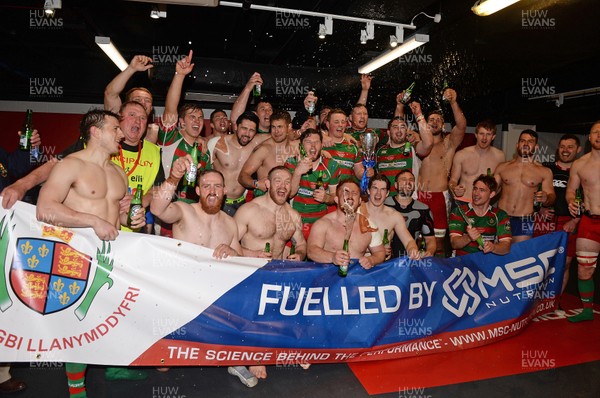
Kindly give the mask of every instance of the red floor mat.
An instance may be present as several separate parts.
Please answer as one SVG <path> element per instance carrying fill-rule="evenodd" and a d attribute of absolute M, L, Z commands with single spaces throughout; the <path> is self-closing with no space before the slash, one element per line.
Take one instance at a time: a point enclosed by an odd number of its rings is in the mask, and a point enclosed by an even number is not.
<path fill-rule="evenodd" d="M 592 361 L 600 360 L 600 310 L 596 307 L 595 321 L 574 324 L 551 314 L 542 317 L 541 321 L 533 322 L 519 335 L 496 343 L 473 349 L 394 360 L 350 363 L 349 366 L 369 394 L 378 394 L 405 391 L 416 391 L 423 388 L 432 387 L 538 371 Z M 579 300 L 573 296 L 565 295 L 562 299 L 564 308 L 569 309 L 581 307 Z M 571 311 L 567 310 L 567 315 L 572 315 Z"/>

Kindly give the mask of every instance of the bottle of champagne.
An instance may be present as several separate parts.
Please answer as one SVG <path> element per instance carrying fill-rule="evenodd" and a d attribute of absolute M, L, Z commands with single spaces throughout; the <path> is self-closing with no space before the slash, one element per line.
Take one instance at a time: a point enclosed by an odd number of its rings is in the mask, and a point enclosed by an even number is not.
<path fill-rule="evenodd" d="M 537 202 L 537 199 L 535 195 L 537 192 L 542 191 L 542 183 L 538 184 L 538 185 L 536 193 L 534 193 L 534 211 L 536 211 L 536 212 L 540 210 L 542 203 L 543 202 Z"/>
<path fill-rule="evenodd" d="M 403 104 L 407 104 L 410 99 L 416 83 L 413 81 L 410 86 L 406 89 L 402 98 L 400 102 Z"/>
<path fill-rule="evenodd" d="M 198 150 L 197 143 L 194 143 L 190 155 L 193 159 L 189 172 L 188 170 L 184 176 L 184 186 L 188 187 L 195 187 L 198 169 Z"/>
<path fill-rule="evenodd" d="M 446 98 L 444 94 L 446 90 L 446 89 L 450 88 L 447 80 L 444 80 L 442 90 L 442 101 L 443 99 L 444 103 L 448 103 L 449 101 L 450 100 Z"/>
<path fill-rule="evenodd" d="M 130 228 L 131 226 L 132 219 L 142 208 L 142 184 L 138 184 L 137 187 L 136 191 L 130 205 L 130 208 L 128 214 L 127 224 Z"/>
<path fill-rule="evenodd" d="M 582 215 L 582 205 L 583 201 L 582 197 L 581 188 L 578 188 L 576 191 L 575 203 L 577 204 L 578 208 L 576 214 L 578 217 Z"/>
<path fill-rule="evenodd" d="M 32 114 L 32 110 L 27 108 L 26 112 L 26 116 L 22 127 L 21 134 L 19 142 L 19 148 L 24 151 L 31 149 L 31 138 L 33 133 Z"/>
<path fill-rule="evenodd" d="M 348 272 L 348 265 L 340 265 L 338 269 L 338 275 L 341 277 L 346 277 Z M 343 250 L 347 252 L 349 251 L 349 240 L 347 239 L 345 239 L 343 245 Z"/>

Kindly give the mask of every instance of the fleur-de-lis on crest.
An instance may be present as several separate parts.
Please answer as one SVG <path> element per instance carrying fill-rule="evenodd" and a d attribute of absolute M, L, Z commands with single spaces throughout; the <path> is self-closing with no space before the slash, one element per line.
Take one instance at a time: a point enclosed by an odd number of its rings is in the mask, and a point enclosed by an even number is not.
<path fill-rule="evenodd" d="M 33 255 L 33 256 L 27 259 L 27 261 L 29 268 L 36 268 L 39 263 L 39 261 L 36 256 L 37 255 Z"/>
<path fill-rule="evenodd" d="M 46 244 L 43 244 L 42 246 L 38 248 L 38 251 L 42 258 L 46 257 L 48 255 L 49 251 L 48 246 L 47 248 Z"/>
<path fill-rule="evenodd" d="M 59 300 L 62 305 L 66 305 L 70 300 L 70 299 L 69 295 L 65 292 L 63 292 L 63 294 L 59 296 Z"/>
<path fill-rule="evenodd" d="M 58 292 L 62 291 L 64 287 L 64 284 L 61 278 L 58 279 L 58 280 L 53 283 L 53 289 Z"/>
<path fill-rule="evenodd" d="M 30 241 L 26 241 L 26 243 L 22 244 L 21 245 L 21 250 L 23 254 L 28 255 L 31 251 L 33 248 L 33 247 L 30 243 Z"/>
<path fill-rule="evenodd" d="M 69 287 L 70 292 L 72 295 L 76 295 L 79 291 L 80 290 L 80 286 L 78 286 L 76 282 L 73 282 Z"/>

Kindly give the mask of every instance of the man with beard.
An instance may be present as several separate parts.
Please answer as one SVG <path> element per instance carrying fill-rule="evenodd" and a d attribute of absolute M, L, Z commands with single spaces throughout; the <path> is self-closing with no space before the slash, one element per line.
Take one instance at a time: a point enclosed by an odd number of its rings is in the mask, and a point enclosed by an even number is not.
<path fill-rule="evenodd" d="M 245 187 L 238 182 L 238 177 L 243 166 L 255 148 L 270 136 L 264 135 L 259 138 L 255 138 L 258 122 L 258 118 L 253 112 L 246 112 L 239 116 L 236 122 L 237 129 L 234 134 L 220 137 L 215 146 L 214 157 L 214 169 L 220 171 L 224 176 L 227 189 L 227 195 L 223 209 L 228 215 L 233 216 L 237 210 L 246 200 L 245 191 Z"/>
<path fill-rule="evenodd" d="M 566 189 L 569 178 L 570 169 L 577 156 L 582 150 L 579 139 L 576 135 L 570 134 L 564 134 L 560 139 L 556 154 L 556 161 L 543 163 L 544 166 L 549 168 L 553 174 L 553 186 L 556 196 L 556 201 L 552 207 L 541 207 L 539 213 L 539 217 L 536 217 L 534 229 L 534 237 L 557 231 L 564 231 L 569 234 L 564 278 L 561 292 L 564 291 L 568 281 L 570 268 L 573 259 L 576 253 L 576 229 L 581 217 L 572 217 L 569 211 L 566 199 Z"/>
<path fill-rule="evenodd" d="M 375 224 L 358 210 L 361 203 L 360 188 L 357 183 L 351 180 L 345 180 L 338 185 L 336 189 L 335 203 L 338 205 L 336 211 L 325 215 L 314 223 L 308 239 L 308 257 L 313 261 L 324 263 L 332 263 L 337 266 L 349 266 L 352 258 L 356 260 L 365 269 L 369 269 L 385 260 L 385 249 L 382 243 L 382 235 Z M 349 240 L 348 251 L 343 251 L 343 244 L 345 239 Z M 372 256 L 365 256 L 368 249 Z"/>
<path fill-rule="evenodd" d="M 457 152 L 454 156 L 449 184 L 449 188 L 454 192 L 456 199 L 465 202 L 470 202 L 472 197 L 471 192 L 474 180 L 481 174 L 487 174 L 488 168 L 492 173 L 499 164 L 505 161 L 505 157 L 503 151 L 491 145 L 496 136 L 496 125 L 488 119 L 477 124 L 475 131 L 476 144 L 463 149 Z"/>
<path fill-rule="evenodd" d="M 443 129 L 444 125 L 444 118 L 440 111 L 432 111 L 426 120 L 433 134 L 433 147 L 429 155 L 423 159 L 422 166 L 419 173 L 418 186 L 418 199 L 429 206 L 433 213 L 437 250 L 436 255 L 445 257 L 444 239 L 448 225 L 449 196 L 447 191 L 448 187 L 448 178 L 454 155 L 456 150 L 462 141 L 466 130 L 467 121 L 458 104 L 456 91 L 452 89 L 446 89 L 443 95 L 448 100 L 454 116 L 455 125 L 449 135 L 444 135 Z M 416 116 L 418 123 L 421 117 Z"/>
<path fill-rule="evenodd" d="M 390 192 L 390 182 L 388 178 L 381 174 L 377 174 L 370 179 L 368 191 L 369 197 L 366 207 L 366 213 L 361 207 L 361 213 L 373 221 L 379 228 L 379 232 L 384 236 L 384 231 L 388 230 L 388 238 L 391 242 L 395 239 L 401 242 L 402 246 L 406 249 L 399 253 L 399 251 L 393 251 L 391 246 L 385 245 L 386 255 L 386 259 L 393 258 L 403 255 L 408 255 L 409 258 L 417 260 L 421 258 L 421 254 L 413 237 L 407 227 L 403 215 L 394 209 L 383 204 Z"/>
<path fill-rule="evenodd" d="M 401 170 L 395 177 L 395 183 L 398 194 L 393 199 L 393 203 L 392 207 L 404 217 L 407 228 L 411 236 L 416 240 L 420 237 L 420 239 L 425 241 L 425 249 L 422 257 L 432 256 L 436 250 L 436 240 L 434 234 L 434 227 L 432 213 L 428 206 L 417 200 L 413 199 L 413 194 L 415 190 L 415 177 L 411 171 L 407 170 Z M 391 241 L 392 253 L 403 253 L 406 251 L 404 246 L 401 241 L 395 235 Z"/>
<path fill-rule="evenodd" d="M 534 161 L 533 155 L 537 146 L 537 132 L 528 129 L 521 132 L 516 148 L 517 152 L 517 157 L 509 161 L 500 164 L 496 169 L 494 176 L 502 191 L 498 204 L 498 207 L 505 211 L 510 216 L 511 228 L 513 238 L 512 242 L 517 243 L 531 238 L 533 234 L 534 216 L 533 218 L 534 202 L 540 203 L 544 206 L 550 206 L 554 204 L 556 197 L 553 187 L 553 178 L 551 170 Z M 542 190 L 537 190 L 540 183 Z"/>
<path fill-rule="evenodd" d="M 231 116 L 232 121 L 237 119 L 245 111 L 248 100 L 256 85 L 262 85 L 263 81 L 259 73 L 255 72 L 250 78 L 236 100 L 232 107 Z M 270 118 L 273 112 L 273 107 L 269 102 L 261 99 L 257 99 L 254 108 L 254 113 L 258 116 L 257 134 L 268 134 L 270 126 Z M 234 126 L 234 131 L 238 127 Z"/>
<path fill-rule="evenodd" d="M 284 165 L 286 160 L 294 154 L 295 150 L 294 145 L 290 144 L 289 139 L 289 133 L 292 124 L 290 114 L 285 111 L 272 113 L 271 118 L 270 138 L 267 139 L 253 151 L 239 173 L 238 182 L 246 188 L 254 190 L 254 198 L 264 195 L 267 185 L 269 171 L 274 167 Z M 256 179 L 252 178 L 256 174 Z"/>
<path fill-rule="evenodd" d="M 292 241 L 295 246 L 295 253 L 286 257 L 291 260 L 300 261 L 304 259 L 306 251 L 306 243 L 302 231 L 302 221 L 299 213 L 293 209 L 287 202 L 289 196 L 292 176 L 288 169 L 281 165 L 273 168 L 269 171 L 266 183 L 267 194 L 254 199 L 240 208 L 236 213 L 234 218 L 238 227 L 238 233 L 241 240 L 243 255 L 249 257 L 262 257 L 278 259 L 283 259 L 286 243 Z M 267 375 L 265 366 L 250 366 L 249 370 L 258 379 L 265 379 Z M 266 242 L 270 244 L 271 251 L 267 254 L 264 250 Z M 235 368 L 229 372 L 241 378 Z"/>
<path fill-rule="evenodd" d="M 234 220 L 220 209 L 226 192 L 223 175 L 215 170 L 205 170 L 200 172 L 195 189 L 199 197 L 199 203 L 186 203 L 181 201 L 171 202 L 171 198 L 180 180 L 186 172 L 190 170 L 192 161 L 191 156 L 187 155 L 177 159 L 173 165 L 169 176 L 160 187 L 158 194 L 152 201 L 151 210 L 156 216 L 169 223 L 173 224 L 173 238 L 214 249 L 213 256 L 218 259 L 230 256 L 239 256 L 242 252 L 238 237 L 238 230 Z"/>
<path fill-rule="evenodd" d="M 570 176 L 566 191 L 566 198 L 571 215 L 575 217 L 582 213 L 576 243 L 576 253 L 578 265 L 578 287 L 583 306 L 582 313 L 567 319 L 574 322 L 593 320 L 593 308 L 594 286 L 593 275 L 595 270 L 600 249 L 600 180 L 597 175 L 600 168 L 600 119 L 592 125 L 589 137 L 591 152 L 586 154 L 574 162 L 570 171 Z M 584 204 L 579 203 L 577 199 L 576 190 L 582 187 Z"/>
<path fill-rule="evenodd" d="M 460 205 L 452 211 L 450 218 L 450 234 L 452 247 L 456 250 L 456 255 L 463 255 L 480 251 L 486 254 L 491 253 L 502 255 L 506 254 L 510 251 L 511 241 L 511 231 L 508 215 L 503 210 L 490 206 L 490 200 L 496 195 L 497 184 L 494 177 L 482 174 L 473 182 L 472 197 L 470 203 Z M 482 246 L 478 243 L 478 239 L 484 241 Z M 465 218 L 469 219 L 468 223 Z"/>
<path fill-rule="evenodd" d="M 376 158 L 377 167 L 380 173 L 389 179 L 391 186 L 395 186 L 395 178 L 399 171 L 404 170 L 409 170 L 418 178 L 421 162 L 421 158 L 426 157 L 431 151 L 433 144 L 433 137 L 430 129 L 425 121 L 424 117 L 419 117 L 418 121 L 421 139 L 414 145 L 410 142 L 408 125 L 402 116 L 395 116 L 388 124 L 388 143 L 384 145 L 377 151 Z M 410 105 L 412 111 L 415 116 L 422 116 L 420 104 L 414 100 Z M 408 141 L 410 144 L 410 152 L 406 154 L 404 149 Z M 393 197 L 397 194 L 393 191 L 389 194 Z"/>
<path fill-rule="evenodd" d="M 127 178 L 123 170 L 110 161 L 110 155 L 119 151 L 119 143 L 124 137 L 119 125 L 118 115 L 105 110 L 93 110 L 84 115 L 80 127 L 80 133 L 86 144 L 86 148 L 70 155 L 61 161 L 56 163 L 41 191 L 37 206 L 37 220 L 59 226 L 81 228 L 91 227 L 100 240 L 113 240 L 117 238 L 119 225 L 127 225 L 127 213 L 120 204 L 127 193 Z M 66 368 L 70 397 L 85 397 L 85 372 L 87 365 L 67 363 Z M 145 225 L 143 212 L 139 212 L 132 220 L 132 228 L 140 228 Z M 121 369 L 120 373 L 130 379 L 135 372 Z M 139 378 L 146 377 L 141 373 Z"/>
<path fill-rule="evenodd" d="M 340 170 L 336 161 L 330 158 L 326 158 L 321 155 L 322 141 L 322 136 L 320 131 L 313 129 L 308 129 L 300 136 L 300 142 L 306 151 L 306 156 L 302 157 L 300 155 L 288 158 L 284 166 L 293 173 L 290 194 L 293 198 L 292 207 L 299 212 L 302 217 L 304 237 L 308 237 L 312 224 L 327 213 L 327 206 L 335 203 L 333 194 L 339 181 Z"/>

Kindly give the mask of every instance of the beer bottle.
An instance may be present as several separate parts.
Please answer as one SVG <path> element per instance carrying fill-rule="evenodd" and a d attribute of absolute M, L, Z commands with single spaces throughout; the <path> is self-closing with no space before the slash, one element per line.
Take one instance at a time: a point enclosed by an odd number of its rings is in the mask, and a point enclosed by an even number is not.
<path fill-rule="evenodd" d="M 138 184 L 137 187 L 136 191 L 132 200 L 131 201 L 130 208 L 128 214 L 127 224 L 130 228 L 131 226 L 132 219 L 142 208 L 142 184 Z"/>
<path fill-rule="evenodd" d="M 295 245 L 296 244 L 292 243 L 290 248 L 289 255 L 290 256 L 294 255 L 295 253 Z"/>
<path fill-rule="evenodd" d="M 447 80 L 444 80 L 442 90 L 442 100 L 446 103 L 450 102 L 449 101 L 444 95 L 445 91 L 449 88 L 449 85 Z"/>
<path fill-rule="evenodd" d="M 542 203 L 543 202 L 537 202 L 536 194 L 537 192 L 542 191 L 542 183 L 538 184 L 537 190 L 534 194 L 534 211 L 539 211 L 541 207 Z"/>
<path fill-rule="evenodd" d="M 421 233 L 421 239 L 419 244 L 419 248 L 421 252 L 425 253 L 427 249 L 426 246 L 426 242 L 425 238 Z"/>
<path fill-rule="evenodd" d="M 348 272 L 348 265 L 340 265 L 338 271 L 338 275 L 341 277 L 346 277 Z M 343 245 L 343 250 L 347 252 L 349 251 L 349 240 L 347 239 L 345 239 Z"/>
<path fill-rule="evenodd" d="M 33 133 L 32 114 L 32 110 L 27 108 L 26 112 L 26 116 L 22 127 L 21 134 L 19 142 L 19 146 L 20 150 L 31 150 L 31 138 Z"/>
<path fill-rule="evenodd" d="M 382 243 L 384 246 L 389 244 L 388 231 L 388 229 L 384 229 L 383 240 L 382 238 Z"/>
<path fill-rule="evenodd" d="M 402 98 L 400 102 L 403 104 L 406 104 L 410 99 L 415 86 L 415 82 L 413 81 L 410 86 L 406 89 Z"/>
<path fill-rule="evenodd" d="M 404 156 L 409 156 L 411 152 L 411 143 L 407 140 L 404 145 L 403 152 L 402 152 Z"/>
<path fill-rule="evenodd" d="M 253 92 L 253 96 L 256 97 L 260 97 L 261 95 L 261 84 L 256 84 L 254 87 Z"/>
<path fill-rule="evenodd" d="M 576 190 L 575 203 L 576 203 L 578 207 L 576 212 L 576 216 L 578 216 L 578 217 L 582 215 L 582 205 L 583 201 L 582 198 L 581 189 L 579 188 L 577 189 Z"/>
<path fill-rule="evenodd" d="M 492 171 L 491 173 L 491 168 L 487 168 L 487 176 L 491 176 L 489 177 L 493 176 Z"/>
<path fill-rule="evenodd" d="M 194 143 L 190 155 L 192 158 L 192 163 L 189 171 L 187 171 L 184 177 L 184 186 L 195 187 L 198 169 L 198 152 L 197 143 Z"/>
<path fill-rule="evenodd" d="M 315 183 L 316 190 L 324 187 L 323 176 L 323 170 L 319 170 L 317 173 L 317 179 Z"/>
<path fill-rule="evenodd" d="M 305 158 L 307 155 L 307 153 L 303 144 L 301 143 L 300 142 L 299 149 L 299 153 L 301 158 Z"/>
<path fill-rule="evenodd" d="M 265 253 L 270 253 L 271 251 L 271 247 L 269 242 L 266 242 L 264 250 Z"/>
<path fill-rule="evenodd" d="M 311 117 L 312 116 L 313 116 L 315 112 L 316 108 L 316 104 L 315 101 L 311 101 L 313 100 L 309 101 L 307 111 Z M 314 95 L 315 95 L 315 90 L 313 89 L 308 92 L 311 93 Z"/>

